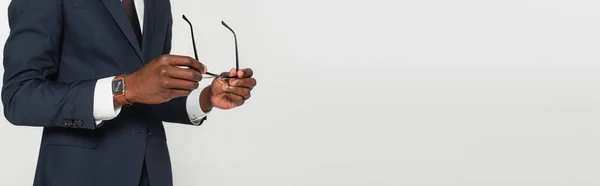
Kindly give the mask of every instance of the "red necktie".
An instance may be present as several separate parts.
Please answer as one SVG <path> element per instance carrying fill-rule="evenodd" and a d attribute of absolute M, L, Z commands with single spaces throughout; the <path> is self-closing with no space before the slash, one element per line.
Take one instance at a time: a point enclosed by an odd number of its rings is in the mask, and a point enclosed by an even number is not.
<path fill-rule="evenodd" d="M 141 45 L 142 41 L 141 31 L 140 24 L 135 6 L 134 1 L 135 0 L 122 0 L 123 5 L 126 11 L 131 24 L 134 32 L 140 45 Z"/>

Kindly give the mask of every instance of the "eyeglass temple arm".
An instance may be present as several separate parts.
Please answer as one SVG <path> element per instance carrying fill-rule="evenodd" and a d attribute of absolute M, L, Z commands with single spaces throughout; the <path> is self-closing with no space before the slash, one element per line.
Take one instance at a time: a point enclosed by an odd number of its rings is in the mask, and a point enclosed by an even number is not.
<path fill-rule="evenodd" d="M 198 56 L 197 51 L 195 39 L 193 27 L 191 23 L 185 15 L 183 15 L 182 18 L 189 24 L 191 32 L 192 41 L 193 49 L 196 61 L 197 59 L 198 61 Z"/>
<path fill-rule="evenodd" d="M 234 36 L 235 48 L 236 64 L 236 71 L 239 71 L 239 59 L 238 50 L 237 37 L 234 31 L 223 21 L 221 21 L 222 25 L 224 26 L 232 32 Z"/>
<path fill-rule="evenodd" d="M 196 45 L 194 34 L 193 26 L 192 24 L 185 15 L 182 15 L 182 18 L 189 24 L 191 32 L 192 42 L 194 54 L 196 60 L 198 61 L 198 55 Z M 213 73 L 208 72 L 204 73 L 215 77 L 220 77 L 220 76 Z"/>

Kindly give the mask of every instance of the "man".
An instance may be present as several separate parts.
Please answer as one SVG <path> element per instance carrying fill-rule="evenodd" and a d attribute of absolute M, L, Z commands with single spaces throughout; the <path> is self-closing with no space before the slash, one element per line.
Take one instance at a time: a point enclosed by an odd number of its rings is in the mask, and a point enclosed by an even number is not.
<path fill-rule="evenodd" d="M 9 24 L 11 31 L 5 45 L 4 56 L 4 83 L 2 89 L 2 99 L 6 118 L 14 125 L 44 127 L 34 182 L 34 186 L 124 186 L 147 185 L 164 186 L 173 185 L 169 153 L 162 121 L 198 125 L 205 121 L 206 115 L 212 108 L 229 109 L 242 105 L 250 96 L 250 90 L 257 84 L 250 69 L 232 70 L 221 75 L 238 76 L 230 79 L 216 78 L 207 88 L 199 89 L 198 82 L 207 70 L 205 66 L 189 57 L 170 55 L 173 18 L 169 0 L 76 0 L 12 0 L 8 9 Z"/>

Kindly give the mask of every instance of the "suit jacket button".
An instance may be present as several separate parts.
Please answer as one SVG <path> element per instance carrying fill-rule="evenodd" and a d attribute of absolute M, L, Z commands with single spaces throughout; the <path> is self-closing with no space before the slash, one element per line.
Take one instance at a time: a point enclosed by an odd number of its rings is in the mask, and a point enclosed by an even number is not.
<path fill-rule="evenodd" d="M 81 120 L 76 120 L 74 121 L 75 125 L 80 126 L 80 127 L 83 126 L 83 121 Z"/>
<path fill-rule="evenodd" d="M 65 120 L 64 121 L 64 126 L 71 126 L 72 124 L 71 120 L 67 119 Z"/>

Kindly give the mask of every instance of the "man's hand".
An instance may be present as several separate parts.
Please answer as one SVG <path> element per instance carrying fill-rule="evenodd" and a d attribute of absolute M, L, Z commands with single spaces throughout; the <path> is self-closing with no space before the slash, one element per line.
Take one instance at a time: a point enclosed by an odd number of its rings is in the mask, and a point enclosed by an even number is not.
<path fill-rule="evenodd" d="M 222 109 L 231 109 L 243 105 L 247 99 L 249 99 L 251 94 L 251 90 L 255 87 L 257 83 L 253 77 L 253 71 L 250 69 L 241 69 L 237 71 L 233 68 L 229 73 L 225 72 L 220 75 L 225 76 L 237 76 L 237 78 L 217 78 L 212 82 L 211 86 L 207 87 L 202 91 L 200 99 L 200 104 L 203 111 L 206 112 L 210 111 L 214 107 Z"/>
<path fill-rule="evenodd" d="M 192 90 L 198 88 L 198 83 L 202 78 L 201 74 L 206 72 L 206 67 L 199 62 L 189 57 L 170 55 L 164 55 L 150 62 L 141 69 L 131 74 L 125 76 L 126 90 L 125 96 L 130 102 L 150 104 L 159 104 L 175 98 L 189 95 Z M 181 66 L 189 67 L 187 69 L 181 68 Z"/>

